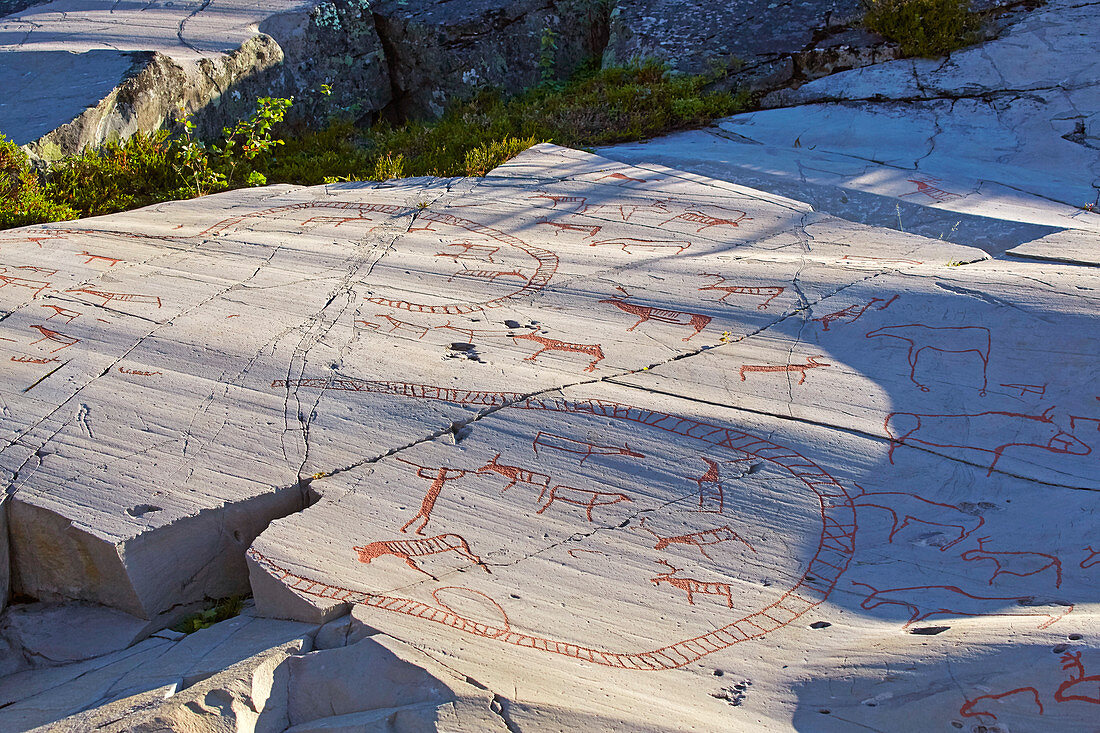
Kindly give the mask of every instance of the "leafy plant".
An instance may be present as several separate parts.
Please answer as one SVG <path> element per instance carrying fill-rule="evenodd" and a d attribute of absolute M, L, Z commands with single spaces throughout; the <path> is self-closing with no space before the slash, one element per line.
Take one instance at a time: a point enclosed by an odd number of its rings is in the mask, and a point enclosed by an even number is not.
<path fill-rule="evenodd" d="M 558 34 L 547 25 L 542 34 L 540 40 L 540 53 L 538 63 L 540 74 L 540 80 L 543 86 L 551 86 L 555 81 L 557 41 Z"/>
<path fill-rule="evenodd" d="M 978 41 L 979 16 L 969 10 L 969 0 L 865 0 L 866 12 L 863 21 L 865 27 L 900 45 L 903 54 L 908 56 L 939 57 Z"/>
<path fill-rule="evenodd" d="M 191 615 L 183 619 L 180 623 L 173 627 L 173 630 L 188 634 L 207 628 L 217 623 L 239 615 L 243 609 L 244 596 L 234 596 L 225 598 L 208 600 L 204 610 Z"/>
<path fill-rule="evenodd" d="M 249 186 L 266 184 L 266 176 L 256 169 L 257 158 L 268 155 L 275 147 L 285 144 L 283 140 L 273 138 L 271 130 L 274 125 L 283 121 L 288 110 L 292 106 L 293 98 L 260 97 L 257 101 L 256 109 L 248 120 L 240 120 L 234 126 L 223 128 L 223 139 L 220 146 L 212 146 L 213 152 L 220 158 L 227 185 L 231 187 L 242 183 Z"/>

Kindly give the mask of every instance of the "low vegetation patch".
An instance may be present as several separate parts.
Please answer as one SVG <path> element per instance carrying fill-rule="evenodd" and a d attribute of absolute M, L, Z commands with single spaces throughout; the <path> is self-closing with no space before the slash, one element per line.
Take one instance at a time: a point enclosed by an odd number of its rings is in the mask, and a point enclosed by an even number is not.
<path fill-rule="evenodd" d="M 183 117 L 175 137 L 165 131 L 139 135 L 57 163 L 40 181 L 20 148 L 0 138 L 0 228 L 117 212 L 168 200 L 183 199 L 236 188 L 274 183 L 309 185 L 340 181 L 377 180 L 415 176 L 480 176 L 531 146 L 543 141 L 581 148 L 641 139 L 704 124 L 747 108 L 747 95 L 706 91 L 707 77 L 674 75 L 659 63 L 638 63 L 626 67 L 600 70 L 587 67 L 567 83 L 549 82 L 514 97 L 488 91 L 455 105 L 441 119 L 393 124 L 383 121 L 367 129 L 337 120 L 321 131 L 289 128 L 282 122 L 293 100 L 267 97 L 259 99 L 253 116 L 225 129 L 219 141 L 202 141 L 195 138 L 193 122 Z"/>
<path fill-rule="evenodd" d="M 898 44 L 905 56 L 938 57 L 981 40 L 978 34 L 980 25 L 979 14 L 969 11 L 969 0 L 866 0 L 867 9 L 863 22 L 868 29 Z"/>
<path fill-rule="evenodd" d="M 183 619 L 180 623 L 173 627 L 173 630 L 188 634 L 207 628 L 217 623 L 239 615 L 243 609 L 245 596 L 234 596 L 225 598 L 208 601 L 203 611 L 191 615 Z"/>
<path fill-rule="evenodd" d="M 24 151 L 0 133 L 0 229 L 23 226 L 48 221 L 57 221 L 77 218 L 80 214 L 70 207 L 53 201 L 43 188 Z"/>

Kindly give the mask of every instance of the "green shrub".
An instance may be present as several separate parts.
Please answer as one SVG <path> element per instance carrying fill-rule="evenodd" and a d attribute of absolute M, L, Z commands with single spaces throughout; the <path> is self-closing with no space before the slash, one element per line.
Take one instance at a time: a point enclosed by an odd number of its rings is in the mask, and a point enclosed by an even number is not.
<path fill-rule="evenodd" d="M 938 57 L 978 41 L 978 15 L 969 11 L 969 0 L 868 0 L 863 23 L 867 28 L 900 45 L 902 52 L 907 56 Z"/>
<path fill-rule="evenodd" d="M 225 598 L 208 601 L 204 610 L 191 615 L 185 618 L 172 629 L 176 631 L 188 634 L 207 628 L 217 623 L 239 615 L 243 609 L 245 596 L 233 596 Z"/>
<path fill-rule="evenodd" d="M 177 157 L 165 130 L 150 134 L 138 133 L 121 143 L 111 142 L 97 150 L 91 150 L 57 164 L 49 174 L 46 189 L 51 199 L 79 211 L 81 216 L 95 216 L 139 207 L 176 198 L 191 198 L 187 179 L 177 167 Z"/>
<path fill-rule="evenodd" d="M 78 218 L 78 212 L 65 205 L 49 199 L 30 164 L 26 152 L 0 133 L 0 229 Z"/>
<path fill-rule="evenodd" d="M 670 74 L 662 64 L 647 62 L 620 68 L 583 71 L 567 84 L 546 84 L 509 99 L 490 90 L 451 107 L 438 121 L 412 121 L 396 126 L 383 121 L 363 132 L 346 123 L 338 123 L 321 132 L 306 132 L 290 138 L 279 156 L 265 169 L 270 182 L 310 184 L 331 180 L 376 180 L 396 176 L 455 176 L 480 175 L 541 140 L 581 148 L 647 138 L 682 128 L 698 126 L 747 108 L 747 96 L 706 92 L 707 78 Z M 400 174 L 392 166 L 400 161 Z"/>

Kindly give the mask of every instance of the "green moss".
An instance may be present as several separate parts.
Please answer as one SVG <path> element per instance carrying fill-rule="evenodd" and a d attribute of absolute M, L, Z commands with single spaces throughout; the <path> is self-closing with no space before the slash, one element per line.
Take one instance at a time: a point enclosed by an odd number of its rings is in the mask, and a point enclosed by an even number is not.
<path fill-rule="evenodd" d="M 867 9 L 863 22 L 867 28 L 900 45 L 902 52 L 907 56 L 939 57 L 978 41 L 979 16 L 969 10 L 969 0 L 867 0 Z"/>

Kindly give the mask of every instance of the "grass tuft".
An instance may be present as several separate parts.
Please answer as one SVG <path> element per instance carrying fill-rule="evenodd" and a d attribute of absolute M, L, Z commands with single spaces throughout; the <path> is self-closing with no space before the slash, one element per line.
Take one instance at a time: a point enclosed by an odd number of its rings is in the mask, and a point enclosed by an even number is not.
<path fill-rule="evenodd" d="M 865 27 L 898 44 L 904 56 L 939 57 L 978 41 L 979 15 L 970 11 L 969 0 L 866 0 L 866 11 L 863 21 Z"/>

